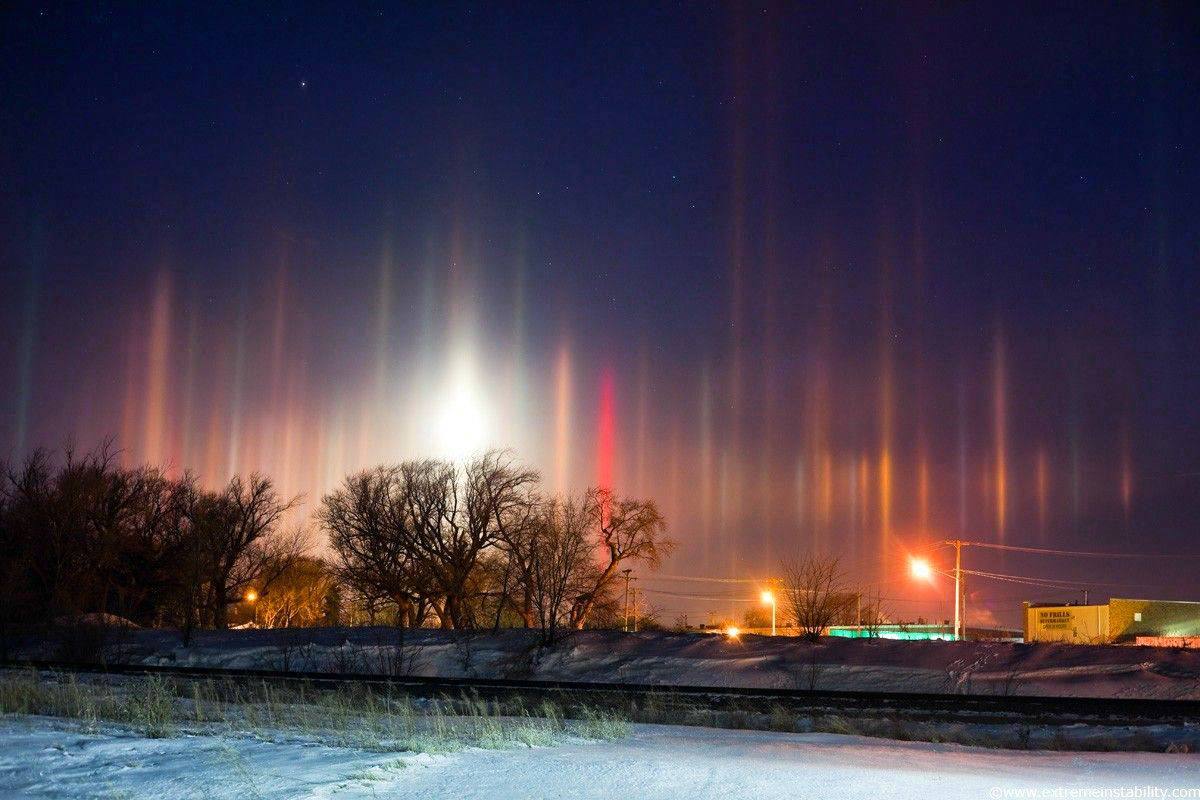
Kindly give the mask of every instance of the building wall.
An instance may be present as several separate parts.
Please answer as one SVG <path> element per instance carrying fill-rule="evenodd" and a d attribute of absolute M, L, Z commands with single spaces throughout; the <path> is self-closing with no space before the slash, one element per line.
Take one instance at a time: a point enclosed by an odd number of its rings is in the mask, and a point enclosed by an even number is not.
<path fill-rule="evenodd" d="M 1090 605 L 1086 606 L 1026 606 L 1025 611 L 1025 642 L 1048 642 L 1099 643 L 1107 640 L 1109 627 L 1109 607 L 1105 605 Z"/>
<path fill-rule="evenodd" d="M 1025 641 L 1030 642 L 1051 642 L 1055 641 L 1081 643 L 1132 642 L 1139 636 L 1170 637 L 1200 637 L 1200 602 L 1144 600 L 1112 598 L 1107 605 L 1067 606 L 1025 606 Z"/>
<path fill-rule="evenodd" d="M 1200 603 L 1192 602 L 1125 599 L 1112 598 L 1109 604 L 1109 633 L 1113 641 L 1131 640 L 1138 636 L 1187 637 L 1200 635 Z"/>

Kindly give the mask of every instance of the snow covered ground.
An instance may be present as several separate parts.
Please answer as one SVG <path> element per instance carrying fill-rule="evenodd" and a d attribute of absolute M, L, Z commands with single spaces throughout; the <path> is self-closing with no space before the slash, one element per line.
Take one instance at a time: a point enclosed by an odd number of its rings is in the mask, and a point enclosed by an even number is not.
<path fill-rule="evenodd" d="M 1138 753 L 1063 753 L 984 750 L 951 745 L 903 743 L 828 734 L 789 734 L 636 725 L 627 739 L 603 743 L 572 741 L 556 747 L 497 750 L 468 750 L 446 755 L 402 755 L 336 747 L 280 736 L 188 735 L 151 740 L 113 727 L 87 733 L 76 724 L 47 717 L 0 717 L 0 798 L 237 798 L 475 798 L 495 800 L 514 798 L 672 798 L 736 800 L 799 798 L 1200 797 L 1200 756 Z"/>
<path fill-rule="evenodd" d="M 509 630 L 493 633 L 422 630 L 403 632 L 385 628 L 319 628 L 315 629 L 199 631 L 189 647 L 183 647 L 179 632 L 158 630 L 112 631 L 107 659 L 134 663 L 278 669 L 321 672 L 390 672 L 425 676 L 519 678 L 677 685 L 1077 696 L 1200 699 L 1200 650 L 1155 647 L 1009 643 L 827 639 L 816 645 L 789 637 L 747 636 L 737 639 L 698 633 L 637 633 L 586 631 L 567 634 L 553 647 L 540 649 L 535 631 Z M 53 659 L 62 649 L 52 640 L 34 639 L 15 649 L 14 655 Z"/>

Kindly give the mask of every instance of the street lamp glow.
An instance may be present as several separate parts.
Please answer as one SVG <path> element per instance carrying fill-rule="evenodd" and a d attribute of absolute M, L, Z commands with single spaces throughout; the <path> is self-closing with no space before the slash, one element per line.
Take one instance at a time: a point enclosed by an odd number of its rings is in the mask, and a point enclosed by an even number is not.
<path fill-rule="evenodd" d="M 740 632 L 739 628 L 735 626 L 728 626 L 725 632 L 729 638 L 736 638 L 739 636 Z"/>
<path fill-rule="evenodd" d="M 245 601 L 251 603 L 255 603 L 258 598 L 258 594 L 255 590 L 251 589 L 247 590 L 244 596 Z"/>
<path fill-rule="evenodd" d="M 915 579 L 932 582 L 933 578 L 933 568 L 926 559 L 912 558 L 910 561 L 910 570 L 911 574 Z"/>
<path fill-rule="evenodd" d="M 761 595 L 762 603 L 771 605 L 771 635 L 776 636 L 776 600 L 774 594 L 769 590 L 764 590 Z"/>

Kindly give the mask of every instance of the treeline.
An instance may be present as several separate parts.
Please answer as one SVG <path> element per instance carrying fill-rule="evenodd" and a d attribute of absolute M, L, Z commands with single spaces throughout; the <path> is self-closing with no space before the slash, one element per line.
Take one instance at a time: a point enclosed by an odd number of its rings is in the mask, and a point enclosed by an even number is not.
<path fill-rule="evenodd" d="M 236 476 L 221 490 L 204 489 L 192 473 L 170 479 L 158 468 L 147 466 L 131 469 L 118 466 L 114 451 L 104 448 L 81 456 L 68 450 L 59 461 L 43 450 L 33 454 L 18 467 L 6 469 L 0 500 L 0 579 L 4 622 L 41 624 L 76 618 L 84 614 L 111 614 L 146 626 L 170 626 L 189 631 L 196 627 L 226 627 L 230 610 L 252 586 L 269 586 L 292 565 L 304 548 L 303 530 L 284 531 L 283 522 L 298 500 L 281 500 L 270 480 L 259 475 Z"/>
<path fill-rule="evenodd" d="M 381 466 L 352 475 L 323 499 L 317 518 L 330 540 L 340 581 L 367 608 L 390 612 L 403 625 L 423 625 L 435 620 L 443 629 L 515 625 L 553 630 L 562 627 L 581 628 L 602 616 L 614 620 L 619 568 L 636 562 L 656 567 L 675 545 L 666 535 L 665 523 L 654 502 L 620 497 L 607 490 L 593 489 L 576 498 L 546 497 L 540 491 L 539 476 L 504 453 L 493 452 L 461 465 L 433 460 L 411 461 L 395 466 Z"/>
<path fill-rule="evenodd" d="M 577 497 L 551 497 L 541 491 L 539 476 L 503 452 L 492 452 L 462 464 L 425 460 L 378 466 L 349 476 L 321 501 L 308 526 L 293 519 L 301 498 L 283 498 L 263 475 L 236 476 L 220 489 L 204 488 L 191 472 L 173 478 L 157 467 L 121 468 L 110 448 L 86 454 L 37 452 L 17 466 L 5 468 L 0 497 L 0 614 L 4 623 L 47 624 L 90 617 L 127 619 L 139 625 L 190 630 L 248 622 L 269 626 L 364 623 L 467 628 L 520 626 L 554 630 L 619 624 L 623 612 L 618 597 L 620 570 L 637 562 L 655 568 L 673 547 L 656 504 L 593 488 Z M 329 550 L 313 554 L 317 531 L 328 536 Z"/>

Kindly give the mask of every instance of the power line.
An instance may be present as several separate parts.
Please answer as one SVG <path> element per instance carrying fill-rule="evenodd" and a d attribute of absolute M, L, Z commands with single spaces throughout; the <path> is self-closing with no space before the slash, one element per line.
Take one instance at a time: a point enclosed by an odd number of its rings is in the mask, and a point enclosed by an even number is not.
<path fill-rule="evenodd" d="M 751 603 L 758 601 L 751 598 L 743 598 L 728 596 L 710 596 L 689 594 L 642 587 L 641 591 L 681 598 L 711 601 L 716 602 L 740 602 Z"/>
<path fill-rule="evenodd" d="M 1200 558 L 1200 552 L 1186 555 L 1175 555 L 1144 553 L 1118 553 L 1091 551 L 1081 551 L 1041 548 L 972 541 L 964 541 L 963 544 L 968 546 L 1007 551 L 1021 552 L 1050 555 L 1135 559 L 1140 558 L 1159 559 Z"/>
<path fill-rule="evenodd" d="M 1076 586 L 1117 587 L 1142 588 L 1156 584 L 1132 583 L 1123 583 L 1084 581 L 1069 579 L 1045 578 L 1038 577 L 1010 575 L 963 569 L 966 574 L 995 579 L 1028 582 L 1032 584 L 1045 584 L 1054 588 L 1069 588 Z"/>
<path fill-rule="evenodd" d="M 725 578 L 693 576 L 653 574 L 648 574 L 642 577 L 646 579 L 655 579 L 687 581 L 708 582 L 740 584 L 757 584 L 770 583 L 770 580 Z"/>
<path fill-rule="evenodd" d="M 1115 553 L 1107 552 L 1054 549 L 964 540 L 963 544 L 967 546 L 1006 551 L 1059 556 L 1069 556 L 1132 559 L 1167 559 L 1200 558 L 1200 553 L 1183 555 L 1175 555 L 1144 553 Z M 729 578 L 668 574 L 647 574 L 641 577 L 647 580 L 687 581 L 732 584 L 768 584 L 775 581 L 771 578 Z M 912 550 L 916 554 L 928 553 L 948 545 L 948 542 L 939 542 Z M 903 581 L 905 579 L 898 579 L 870 582 L 869 585 L 879 585 Z M 1091 585 L 1132 586 L 1143 586 L 1147 584 L 1105 584 L 1095 583 Z M 872 561 L 870 565 L 887 564 L 891 559 Z M 1076 581 L 1068 581 L 1072 583 L 1084 583 Z"/>
<path fill-rule="evenodd" d="M 1017 576 L 1009 576 L 973 571 L 964 570 L 963 573 L 988 579 L 1031 586 L 1039 588 L 1050 589 L 1058 591 L 1078 591 L 1083 587 L 1055 583 L 1039 579 L 1028 579 Z"/>

